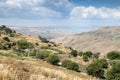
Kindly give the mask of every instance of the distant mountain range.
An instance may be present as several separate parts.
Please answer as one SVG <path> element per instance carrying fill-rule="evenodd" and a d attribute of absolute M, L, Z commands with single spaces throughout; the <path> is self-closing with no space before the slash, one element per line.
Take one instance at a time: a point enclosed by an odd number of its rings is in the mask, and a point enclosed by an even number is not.
<path fill-rule="evenodd" d="M 46 27 L 42 26 L 44 27 L 22 27 L 14 26 L 10 26 L 10 28 L 20 33 L 30 35 L 37 36 L 41 36 L 48 39 L 52 39 L 65 36 L 70 35 L 71 35 L 71 33 L 58 28 L 58 29 L 53 27 L 49 27 L 45 26 Z"/>
<path fill-rule="evenodd" d="M 114 27 L 114 26 L 112 27 L 103 27 L 97 30 L 86 32 L 81 33 L 70 36 L 61 37 L 53 40 L 51 41 L 54 41 L 58 43 L 63 43 L 68 46 L 81 51 L 88 51 L 99 52 L 103 53 L 103 55 L 110 51 L 116 50 L 120 51 L 120 29 L 119 25 L 118 27 Z"/>

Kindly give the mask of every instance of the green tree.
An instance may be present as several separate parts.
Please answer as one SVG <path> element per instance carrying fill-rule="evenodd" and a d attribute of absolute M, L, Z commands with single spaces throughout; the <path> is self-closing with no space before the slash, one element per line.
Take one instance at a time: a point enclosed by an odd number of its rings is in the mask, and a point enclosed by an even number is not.
<path fill-rule="evenodd" d="M 10 39 L 7 37 L 3 37 L 4 40 L 10 42 Z"/>
<path fill-rule="evenodd" d="M 120 52 L 118 51 L 112 51 L 107 54 L 107 58 L 112 60 L 116 59 L 120 59 Z"/>
<path fill-rule="evenodd" d="M 84 53 L 83 56 L 85 55 L 89 57 L 90 57 L 94 54 L 90 51 L 88 51 Z"/>
<path fill-rule="evenodd" d="M 17 41 L 18 48 L 21 49 L 25 49 L 30 48 L 28 49 L 34 48 L 33 44 L 29 42 L 28 42 L 25 40 L 21 40 Z"/>
<path fill-rule="evenodd" d="M 83 54 L 83 52 L 81 51 L 77 53 L 79 54 L 77 55 L 82 56 Z"/>
<path fill-rule="evenodd" d="M 104 71 L 102 67 L 96 63 L 93 63 L 89 65 L 86 69 L 88 74 L 94 76 L 98 78 L 104 78 Z"/>
<path fill-rule="evenodd" d="M 51 64 L 55 65 L 59 64 L 57 63 L 61 61 L 60 60 L 59 57 L 53 54 L 49 55 L 49 56 L 47 60 L 47 62 Z"/>
<path fill-rule="evenodd" d="M 89 61 L 88 58 L 88 56 L 87 55 L 83 55 L 83 61 Z"/>
<path fill-rule="evenodd" d="M 44 59 L 48 57 L 49 57 L 50 53 L 50 51 L 49 51 L 46 50 L 42 51 L 35 56 L 40 59 Z"/>
<path fill-rule="evenodd" d="M 120 80 L 120 61 L 116 62 L 116 63 L 112 65 L 112 67 L 106 74 L 106 80 Z"/>
<path fill-rule="evenodd" d="M 77 56 L 77 50 L 72 50 L 70 54 L 75 57 Z"/>
<path fill-rule="evenodd" d="M 3 46 L 0 42 L 0 49 L 3 49 Z"/>
<path fill-rule="evenodd" d="M 95 63 L 102 67 L 103 68 L 108 68 L 108 63 L 106 59 L 102 58 L 103 59 L 98 59 L 94 60 L 94 64 Z"/>
<path fill-rule="evenodd" d="M 62 67 L 64 67 L 71 70 L 78 71 L 79 71 L 79 65 L 77 63 L 73 62 L 70 60 L 65 60 L 63 61 L 62 62 Z"/>

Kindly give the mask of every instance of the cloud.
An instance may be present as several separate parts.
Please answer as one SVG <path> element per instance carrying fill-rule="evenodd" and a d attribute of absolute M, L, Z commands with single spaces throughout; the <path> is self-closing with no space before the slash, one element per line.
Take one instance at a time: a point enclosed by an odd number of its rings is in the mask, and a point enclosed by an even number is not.
<path fill-rule="evenodd" d="M 48 17 L 61 17 L 61 14 L 58 12 L 44 7 L 35 7 L 31 9 L 33 10 L 31 11 L 33 11 L 35 15 L 41 15 L 39 16 L 50 18 Z M 55 16 L 55 15 L 56 15 L 57 16 Z"/>
<path fill-rule="evenodd" d="M 71 10 L 68 8 L 71 8 L 72 4 L 67 0 L 50 0 L 52 1 L 48 0 L 0 0 L 1 1 L 0 6 L 0 13 L 1 11 L 0 15 L 3 17 L 12 17 L 21 18 L 21 16 L 25 18 L 31 17 L 32 20 L 33 18 L 33 17 L 41 19 L 42 18 L 57 18 L 64 17 L 64 11 L 65 13 Z"/>
<path fill-rule="evenodd" d="M 86 7 L 82 6 L 77 6 L 73 8 L 70 14 L 71 18 L 100 18 L 104 19 L 109 18 L 120 18 L 120 8 L 109 8 L 103 7 L 97 8 L 93 6 Z"/>

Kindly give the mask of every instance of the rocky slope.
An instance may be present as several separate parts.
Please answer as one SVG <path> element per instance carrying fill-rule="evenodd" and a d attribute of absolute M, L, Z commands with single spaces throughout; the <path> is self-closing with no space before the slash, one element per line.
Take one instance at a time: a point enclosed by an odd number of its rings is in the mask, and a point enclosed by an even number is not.
<path fill-rule="evenodd" d="M 38 35 L 39 37 L 39 35 L 47 39 L 52 39 L 64 36 L 70 35 L 72 34 L 68 32 L 61 29 L 56 29 L 56 27 L 54 28 L 55 27 L 50 27 L 44 26 L 46 27 L 42 26 L 44 27 L 22 27 L 10 26 L 10 28 L 16 30 L 16 31 L 26 35 L 30 35 L 34 36 Z"/>
<path fill-rule="evenodd" d="M 103 27 L 97 30 L 86 32 L 81 33 L 70 36 L 62 37 L 52 40 L 53 41 L 57 42 L 58 43 L 62 43 L 68 46 L 81 51 L 90 51 L 104 53 L 101 55 L 105 56 L 103 55 L 110 51 L 115 50 L 116 50 L 120 51 L 120 27 Z"/>

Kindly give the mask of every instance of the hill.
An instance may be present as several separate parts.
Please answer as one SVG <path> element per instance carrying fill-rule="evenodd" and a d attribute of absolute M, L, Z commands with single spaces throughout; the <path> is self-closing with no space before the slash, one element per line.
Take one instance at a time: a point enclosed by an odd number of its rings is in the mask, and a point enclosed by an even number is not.
<path fill-rule="evenodd" d="M 99 80 L 98 78 L 90 76 L 86 74 L 86 67 L 90 62 L 83 62 L 79 57 L 77 58 L 73 57 L 68 53 L 71 53 L 71 49 L 67 47 L 62 44 L 57 44 L 39 36 L 30 36 L 21 34 L 3 25 L 4 26 L 0 26 L 0 80 Z M 67 69 L 61 66 L 61 62 L 66 59 L 67 59 L 71 60 Z M 81 61 L 85 64 L 80 64 L 79 61 Z M 75 67 L 79 65 L 81 66 L 79 67 Z M 77 72 L 79 71 L 79 68 L 81 72 Z M 76 70 L 78 71 L 73 71 Z"/>
<path fill-rule="evenodd" d="M 61 37 L 53 40 L 51 41 L 54 41 L 58 43 L 62 43 L 68 46 L 69 47 L 73 47 L 71 48 L 76 49 L 80 51 L 87 51 L 98 52 L 103 53 L 100 55 L 104 55 L 103 56 L 110 51 L 111 51 L 115 50 L 120 51 L 120 27 L 103 27 L 97 30 L 85 32 L 77 34 L 70 36 Z"/>
<path fill-rule="evenodd" d="M 38 27 L 23 27 L 13 26 L 9 26 L 10 28 L 18 32 L 26 35 L 30 35 L 34 36 L 39 35 L 37 36 L 41 35 L 40 36 L 45 38 L 48 39 L 52 39 L 64 36 L 70 35 L 72 34 L 68 32 L 61 29 L 56 29 L 58 28 L 44 26 Z"/>

